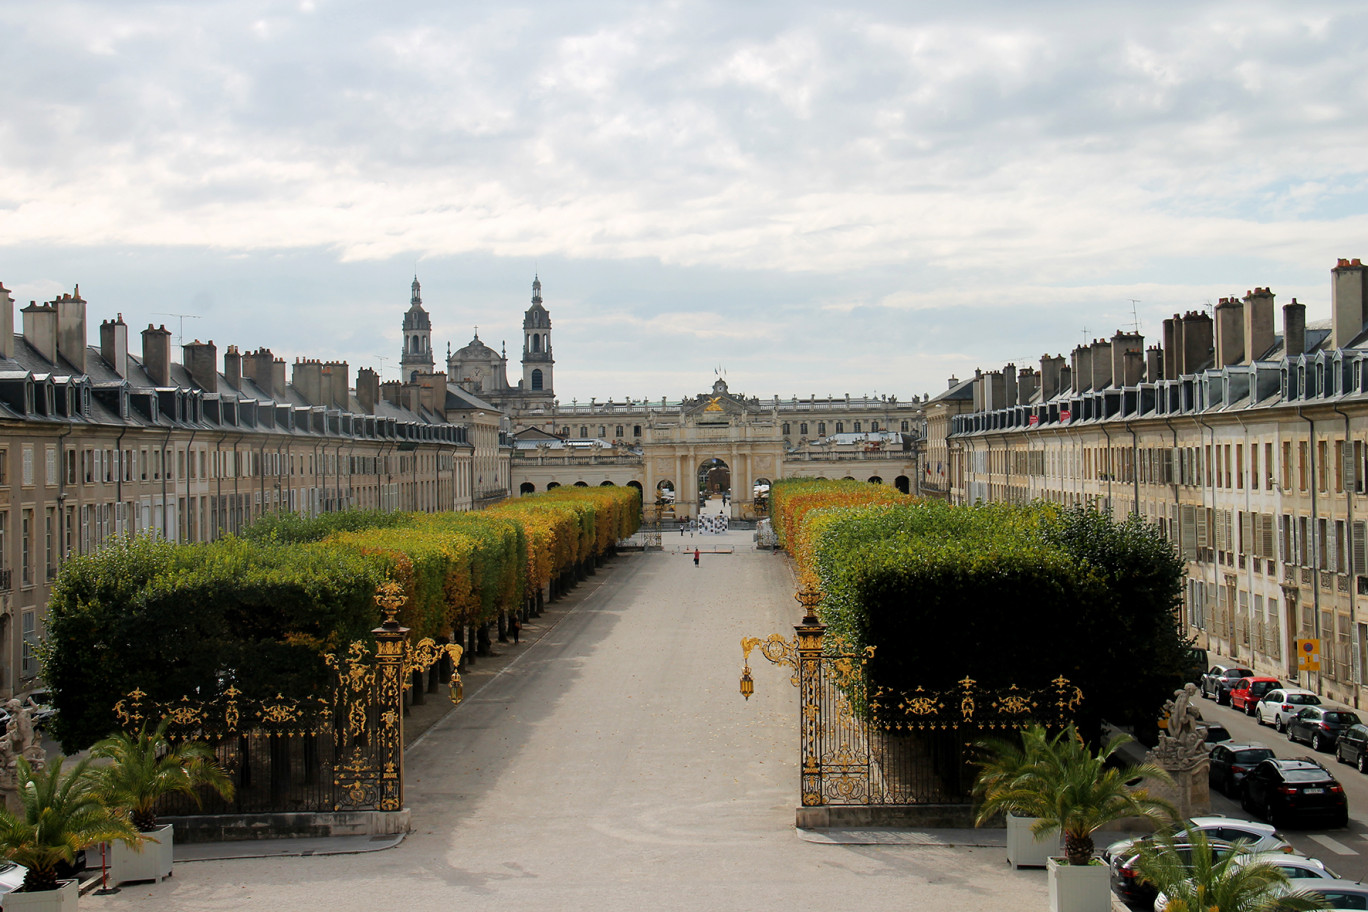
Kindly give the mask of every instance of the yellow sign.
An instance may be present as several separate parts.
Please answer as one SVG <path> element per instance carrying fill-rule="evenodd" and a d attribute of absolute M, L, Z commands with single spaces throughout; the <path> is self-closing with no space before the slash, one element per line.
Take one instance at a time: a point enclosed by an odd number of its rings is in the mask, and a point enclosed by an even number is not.
<path fill-rule="evenodd" d="M 1317 639 L 1298 639 L 1296 643 L 1297 659 L 1297 667 L 1299 671 L 1320 671 L 1321 640 Z"/>

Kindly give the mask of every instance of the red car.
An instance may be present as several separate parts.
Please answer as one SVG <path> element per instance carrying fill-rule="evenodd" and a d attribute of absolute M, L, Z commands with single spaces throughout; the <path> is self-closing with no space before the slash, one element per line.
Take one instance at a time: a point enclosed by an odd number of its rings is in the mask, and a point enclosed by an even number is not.
<path fill-rule="evenodd" d="M 1230 693 L 1230 705 L 1235 709 L 1241 710 L 1247 715 L 1253 716 L 1256 705 L 1268 691 L 1284 687 L 1275 677 L 1259 676 L 1242 678 L 1232 682 Z"/>

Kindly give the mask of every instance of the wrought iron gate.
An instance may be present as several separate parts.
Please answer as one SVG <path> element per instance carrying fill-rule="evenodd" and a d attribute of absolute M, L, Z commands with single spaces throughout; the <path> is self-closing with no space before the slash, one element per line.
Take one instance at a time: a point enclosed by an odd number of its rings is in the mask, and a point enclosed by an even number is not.
<path fill-rule="evenodd" d="M 968 801 L 973 777 L 966 748 L 980 738 L 1037 723 L 1066 726 L 1082 700 L 1082 691 L 1061 675 L 1042 688 L 985 689 L 967 675 L 951 689 L 900 691 L 870 686 L 865 672 L 874 647 L 858 653 L 827 637 L 815 613 L 821 594 L 807 589 L 797 596 L 806 613 L 794 636 L 744 637 L 741 694 L 748 698 L 755 689 L 748 658 L 756 648 L 771 663 L 792 669 L 791 682 L 800 693 L 800 793 L 803 806 L 960 804 Z"/>
<path fill-rule="evenodd" d="M 461 678 L 456 668 L 463 650 L 458 644 L 439 644 L 428 637 L 412 645 L 396 618 L 406 599 L 399 584 L 391 581 L 380 586 L 374 599 L 385 615 L 385 622 L 373 631 L 374 642 L 354 641 L 343 654 L 322 657 L 335 676 L 329 693 L 300 699 L 281 696 L 252 701 L 231 685 L 213 699 L 155 702 L 137 688 L 113 707 L 121 728 L 131 733 L 168 721 L 167 737 L 173 740 L 203 739 L 213 747 L 221 765 L 234 781 L 237 794 L 227 801 L 207 791 L 201 804 L 189 796 L 174 797 L 159 811 L 168 814 L 381 810 L 396 811 L 403 807 L 403 694 L 412 684 L 415 672 L 426 671 L 447 655 L 452 661 L 451 700 L 461 699 Z"/>

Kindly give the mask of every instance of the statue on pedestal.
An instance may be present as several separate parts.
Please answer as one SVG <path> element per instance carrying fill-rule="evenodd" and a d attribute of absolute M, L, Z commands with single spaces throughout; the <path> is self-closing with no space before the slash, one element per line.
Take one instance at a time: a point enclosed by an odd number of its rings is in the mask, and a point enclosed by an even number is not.
<path fill-rule="evenodd" d="M 1201 717 L 1193 703 L 1197 693 L 1196 684 L 1188 683 L 1182 689 L 1175 691 L 1173 698 L 1165 703 L 1164 707 L 1168 714 L 1168 728 L 1160 732 L 1158 744 L 1151 754 L 1150 760 L 1169 767 L 1176 763 L 1185 765 L 1206 756 L 1207 748 L 1202 732 L 1196 727 Z"/>
<path fill-rule="evenodd" d="M 19 808 L 17 793 L 17 764 L 20 757 L 27 761 L 36 773 L 46 767 L 46 755 L 34 728 L 29 708 L 18 699 L 10 699 L 3 705 L 9 716 L 4 735 L 0 735 L 0 797 L 11 811 L 17 812 Z"/>

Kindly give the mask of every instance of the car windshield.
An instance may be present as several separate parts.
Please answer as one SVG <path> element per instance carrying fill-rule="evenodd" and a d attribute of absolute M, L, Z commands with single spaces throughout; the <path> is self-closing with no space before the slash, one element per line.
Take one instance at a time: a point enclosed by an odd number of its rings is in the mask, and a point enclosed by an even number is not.
<path fill-rule="evenodd" d="M 1290 782 L 1310 782 L 1325 781 L 1329 779 L 1328 774 L 1321 770 L 1317 769 L 1293 769 L 1284 771 L 1284 780 Z"/>
<path fill-rule="evenodd" d="M 1249 669 L 1229 669 L 1225 675 L 1229 678 L 1235 678 L 1252 677 L 1255 673 Z"/>
<path fill-rule="evenodd" d="M 1320 700 L 1316 695 L 1310 694 L 1290 694 L 1285 697 L 1285 702 L 1292 704 L 1319 705 Z"/>
<path fill-rule="evenodd" d="M 1346 725 L 1350 725 L 1358 723 L 1359 719 L 1355 713 L 1344 711 L 1326 711 L 1323 717 L 1325 721 Z"/>
<path fill-rule="evenodd" d="M 1235 760 L 1239 762 L 1254 763 L 1273 756 L 1274 752 L 1270 749 L 1264 748 L 1259 749 L 1252 749 L 1242 750 L 1235 753 Z"/>
<path fill-rule="evenodd" d="M 1272 688 L 1279 686 L 1276 682 L 1254 682 L 1250 684 L 1250 691 L 1257 694 L 1263 693 Z"/>

